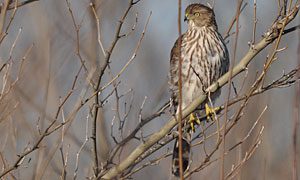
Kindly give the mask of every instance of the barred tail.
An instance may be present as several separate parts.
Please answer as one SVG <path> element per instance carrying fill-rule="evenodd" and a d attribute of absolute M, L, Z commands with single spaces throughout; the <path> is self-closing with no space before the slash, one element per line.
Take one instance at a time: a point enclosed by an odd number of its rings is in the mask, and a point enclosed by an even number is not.
<path fill-rule="evenodd" d="M 188 138 L 183 137 L 182 142 L 182 156 L 183 168 L 183 172 L 184 172 L 188 169 L 189 165 L 190 148 L 190 139 L 189 137 L 191 136 L 190 133 L 183 133 L 183 136 L 188 136 Z M 176 139 L 175 142 L 173 151 L 172 162 L 172 174 L 173 174 L 177 177 L 179 177 L 180 173 L 179 160 L 179 146 L 178 139 Z"/>

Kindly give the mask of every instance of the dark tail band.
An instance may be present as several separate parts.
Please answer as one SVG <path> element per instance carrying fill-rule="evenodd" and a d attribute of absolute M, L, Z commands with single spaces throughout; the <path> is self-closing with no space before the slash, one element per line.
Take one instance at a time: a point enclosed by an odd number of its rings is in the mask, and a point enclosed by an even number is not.
<path fill-rule="evenodd" d="M 179 164 L 179 146 L 178 139 L 176 139 L 175 142 L 173 151 L 172 164 L 172 174 L 173 174 L 178 177 L 179 177 L 180 173 Z M 183 172 L 185 172 L 188 168 L 189 164 L 190 148 L 190 141 L 186 140 L 188 139 L 183 138 L 182 141 L 182 156 L 183 168 Z"/>

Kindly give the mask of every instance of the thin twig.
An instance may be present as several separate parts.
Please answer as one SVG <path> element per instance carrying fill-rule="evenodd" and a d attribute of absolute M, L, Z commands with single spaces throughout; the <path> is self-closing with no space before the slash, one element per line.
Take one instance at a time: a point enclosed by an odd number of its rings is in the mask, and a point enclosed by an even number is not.
<path fill-rule="evenodd" d="M 226 179 L 232 179 L 237 175 L 239 171 L 243 166 L 242 166 L 245 162 L 249 160 L 252 155 L 253 155 L 255 151 L 261 143 L 262 134 L 264 129 L 264 126 L 262 126 L 260 131 L 259 132 L 259 133 L 256 138 L 255 142 L 252 146 L 248 151 L 249 152 L 246 152 L 244 157 L 241 162 L 232 169 L 230 173 L 227 174 Z"/>
<path fill-rule="evenodd" d="M 105 49 L 101 40 L 101 35 L 100 22 L 99 18 L 95 9 L 95 5 L 92 3 L 90 3 L 90 7 L 92 8 L 93 13 L 96 20 L 97 30 L 97 37 L 98 43 L 102 52 L 105 57 L 106 55 Z"/>
<path fill-rule="evenodd" d="M 3 31 L 6 17 L 7 9 L 8 11 L 7 7 L 8 9 L 6 2 L 8 1 L 5 1 L 4 5 L 5 6 L 1 8 L 0 19 L 0 44 L 1 44 L 7 35 L 8 33 L 8 31 L 16 14 L 18 7 L 17 8 L 18 0 L 16 0 L 14 4 L 13 12 L 11 13 L 10 17 L 9 22 L 8 22 L 4 32 Z M 7 0 L 9 1 L 11 0 Z"/>
<path fill-rule="evenodd" d="M 147 97 L 146 95 L 143 101 L 139 110 L 138 119 L 139 119 L 139 123 L 142 123 L 142 111 L 144 108 L 145 103 L 147 99 Z M 143 128 L 140 128 L 140 138 L 142 141 L 142 142 L 146 141 L 144 139 L 143 131 Z"/>
<path fill-rule="evenodd" d="M 253 43 L 254 45 L 255 43 L 256 33 L 257 19 L 256 15 L 257 13 L 256 14 L 257 10 L 257 5 L 256 0 L 254 0 L 254 2 L 253 7 L 254 5 L 253 10 L 253 27 L 252 34 L 252 38 L 251 47 Z"/>
<path fill-rule="evenodd" d="M 295 87 L 296 91 L 295 93 L 294 104 L 295 102 L 294 109 L 294 115 L 293 132 L 292 136 L 293 146 L 293 153 L 292 178 L 293 180 L 297 180 L 298 178 L 298 159 L 297 161 L 298 155 L 298 142 L 297 144 L 298 138 L 298 132 L 300 120 L 299 114 L 300 108 L 300 100 L 299 102 L 300 96 L 300 83 L 298 82 Z M 297 52 L 298 56 L 298 60 L 297 62 L 299 68 L 300 64 L 300 43 L 298 40 L 298 47 Z M 300 77 L 300 72 L 297 72 L 297 77 Z M 300 33 L 298 31 L 298 37 L 300 37 Z"/>
<path fill-rule="evenodd" d="M 82 57 L 80 49 L 80 36 L 79 36 L 81 25 L 77 25 L 73 12 L 73 9 L 72 11 L 70 0 L 65 0 L 67 5 L 68 10 L 70 14 L 76 34 L 76 54 L 78 57 L 85 71 L 88 72 L 88 70 L 85 64 L 85 60 Z"/>
<path fill-rule="evenodd" d="M 225 41 L 231 34 L 232 33 L 230 33 L 237 19 L 235 18 L 237 17 L 236 14 L 235 14 L 232 20 L 231 21 L 231 22 L 227 30 L 224 34 L 223 36 Z M 247 5 L 247 3 L 245 3 L 242 8 L 241 7 L 240 13 L 244 10 Z M 240 14 L 239 15 L 240 17 Z"/>
<path fill-rule="evenodd" d="M 225 159 L 224 153 L 225 153 L 226 127 L 227 122 L 228 118 L 228 105 L 231 93 L 231 89 L 233 72 L 233 68 L 235 64 L 236 60 L 237 47 L 238 43 L 239 29 L 239 17 L 243 1 L 244 0 L 239 0 L 237 5 L 236 16 L 236 29 L 233 53 L 233 59 L 230 66 L 229 75 L 228 86 L 228 90 L 227 99 L 225 103 L 225 114 L 224 127 L 222 137 L 223 138 L 222 149 L 221 153 L 220 178 L 222 180 L 224 180 L 225 168 Z"/>
<path fill-rule="evenodd" d="M 27 1 L 17 2 L 16 6 L 18 7 L 18 8 L 29 4 L 40 0 L 25 0 Z M 7 9 L 7 10 L 11 10 L 15 8 L 15 5 L 11 3 L 10 4 Z"/>
<path fill-rule="evenodd" d="M 89 121 L 90 113 L 89 113 L 86 118 L 86 126 L 85 135 L 85 139 L 81 146 L 76 154 L 76 158 L 75 169 L 73 176 L 73 178 L 74 180 L 77 179 L 77 175 L 79 167 L 79 158 L 80 154 L 87 143 L 89 139 L 88 137 L 89 127 L 88 129 Z"/>
<path fill-rule="evenodd" d="M 179 100 L 178 107 L 177 112 L 176 112 L 178 116 L 177 120 L 178 122 L 178 135 L 179 161 L 179 174 L 180 180 L 182 180 L 184 179 L 183 174 L 183 158 L 182 139 L 182 117 L 183 119 L 182 112 L 182 65 L 181 46 L 182 41 L 181 36 L 182 32 L 181 31 L 181 0 L 178 0 L 178 33 L 179 37 L 178 42 L 178 48 L 177 52 L 179 52 L 179 56 L 178 77 L 178 87 L 179 93 L 178 102 Z"/>

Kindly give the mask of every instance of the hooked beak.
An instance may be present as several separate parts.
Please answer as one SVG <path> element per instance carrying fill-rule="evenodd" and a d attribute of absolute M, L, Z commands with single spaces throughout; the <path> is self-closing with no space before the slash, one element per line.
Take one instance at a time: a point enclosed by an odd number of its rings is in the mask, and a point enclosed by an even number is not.
<path fill-rule="evenodd" d="M 184 20 L 185 21 L 183 22 L 188 21 L 188 14 L 185 14 Z"/>

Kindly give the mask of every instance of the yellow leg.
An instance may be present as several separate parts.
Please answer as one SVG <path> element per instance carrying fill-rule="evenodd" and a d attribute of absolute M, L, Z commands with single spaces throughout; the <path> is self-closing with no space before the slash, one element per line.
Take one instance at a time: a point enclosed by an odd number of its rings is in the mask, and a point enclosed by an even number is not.
<path fill-rule="evenodd" d="M 205 110 L 207 117 L 208 122 L 209 120 L 213 120 L 214 122 L 215 118 L 216 117 L 214 117 L 216 112 L 221 108 L 219 107 L 213 108 L 209 107 L 207 103 L 205 105 Z"/>
<path fill-rule="evenodd" d="M 205 110 L 207 118 L 208 121 L 212 120 L 213 121 L 215 120 L 215 116 L 214 118 L 216 112 L 220 110 L 220 107 L 213 108 L 209 107 L 207 103 L 205 105 Z M 194 113 L 191 113 L 189 117 L 189 121 L 188 122 L 190 125 L 193 132 L 195 132 L 195 124 L 201 125 L 200 124 L 200 119 L 196 117 Z"/>
<path fill-rule="evenodd" d="M 189 117 L 189 121 L 188 121 L 190 124 L 192 131 L 195 132 L 195 123 L 200 124 L 200 120 L 196 117 L 195 117 L 194 113 L 191 113 Z"/>

